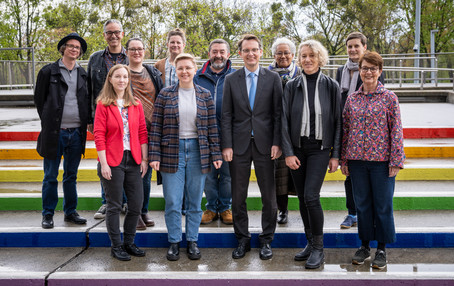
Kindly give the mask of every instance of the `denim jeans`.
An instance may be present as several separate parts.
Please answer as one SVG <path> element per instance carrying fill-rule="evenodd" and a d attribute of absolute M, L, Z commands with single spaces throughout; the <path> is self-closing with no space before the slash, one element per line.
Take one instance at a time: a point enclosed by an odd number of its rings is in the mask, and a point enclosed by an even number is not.
<path fill-rule="evenodd" d="M 201 203 L 206 176 L 201 170 L 201 160 L 198 139 L 179 139 L 178 169 L 176 173 L 171 173 L 161 172 L 163 183 L 163 190 L 165 202 L 165 220 L 168 232 L 168 242 L 175 243 L 182 241 L 182 213 L 183 193 L 185 197 L 186 223 L 185 221 L 186 231 L 186 241 L 197 241 L 202 214 Z"/>
<path fill-rule="evenodd" d="M 120 216 L 122 205 L 123 195 L 126 194 L 128 201 L 128 210 L 125 216 L 123 225 L 124 233 L 124 244 L 130 244 L 134 243 L 137 225 L 143 200 L 143 191 L 142 180 L 140 171 L 140 167 L 135 161 L 130 151 L 124 151 L 121 163 L 115 167 L 110 167 L 112 175 L 111 180 L 106 180 L 101 174 L 101 166 L 98 162 L 98 174 L 105 190 L 107 203 L 106 206 L 106 227 L 113 247 L 122 246 L 120 226 Z"/>
<path fill-rule="evenodd" d="M 396 239 L 395 228 L 393 214 L 393 198 L 395 182 L 395 177 L 389 177 L 389 162 L 360 161 L 352 160 L 347 162 L 353 187 L 353 194 L 356 206 L 358 222 L 358 230 L 359 238 L 363 241 L 367 241 L 376 240 L 382 243 L 393 243 Z"/>
<path fill-rule="evenodd" d="M 104 188 L 102 182 L 101 183 L 101 190 L 102 204 L 106 204 L 106 200 Z M 123 191 L 123 197 L 122 204 L 123 206 L 126 202 L 127 204 L 127 198 L 124 192 Z"/>
<path fill-rule="evenodd" d="M 141 214 L 147 214 L 148 212 L 149 199 L 150 197 L 151 186 L 152 168 L 150 167 L 148 167 L 147 171 L 144 177 L 143 178 L 143 202 L 141 212 Z"/>
<path fill-rule="evenodd" d="M 216 213 L 221 213 L 229 209 L 230 209 L 232 197 L 231 192 L 231 179 L 229 169 L 229 163 L 224 161 L 220 169 L 211 168 L 211 172 L 207 174 L 207 176 L 204 189 L 207 201 L 206 205 L 206 209 L 212 211 Z"/>
<path fill-rule="evenodd" d="M 77 202 L 77 191 L 76 186 L 77 174 L 83 148 L 80 128 L 69 128 L 60 130 L 58 146 L 58 158 L 53 160 L 51 159 L 44 158 L 43 162 L 44 168 L 44 177 L 42 185 L 42 198 L 43 216 L 49 214 L 53 215 L 58 201 L 58 183 L 57 178 L 62 154 L 64 158 L 63 163 L 64 174 L 63 175 L 63 194 L 64 192 L 63 209 L 66 216 L 76 212 Z"/>

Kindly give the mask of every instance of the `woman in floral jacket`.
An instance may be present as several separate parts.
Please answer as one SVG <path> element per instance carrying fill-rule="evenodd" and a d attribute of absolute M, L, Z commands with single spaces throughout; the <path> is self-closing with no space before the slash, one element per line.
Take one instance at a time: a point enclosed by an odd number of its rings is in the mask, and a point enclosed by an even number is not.
<path fill-rule="evenodd" d="M 362 244 L 352 259 L 352 264 L 363 264 L 370 256 L 369 242 L 374 239 L 379 243 L 372 264 L 373 268 L 381 269 L 386 267 L 386 255 L 385 248 L 386 244 L 395 242 L 396 238 L 393 214 L 393 197 L 396 175 L 403 166 L 405 158 L 403 144 L 403 136 L 399 105 L 397 96 L 391 91 L 387 90 L 378 80 L 383 68 L 383 60 L 377 52 L 366 52 L 359 62 L 360 74 L 363 84 L 358 91 L 351 94 L 347 99 L 343 113 L 344 123 L 344 131 L 341 158 L 341 168 L 344 175 L 350 175 L 353 186 L 353 194 L 356 205 L 358 218 L 358 231 Z"/>

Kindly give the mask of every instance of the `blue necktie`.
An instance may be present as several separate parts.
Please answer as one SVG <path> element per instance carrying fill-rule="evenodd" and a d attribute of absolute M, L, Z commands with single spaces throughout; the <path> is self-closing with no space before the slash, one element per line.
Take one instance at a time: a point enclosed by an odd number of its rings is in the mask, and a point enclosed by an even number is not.
<path fill-rule="evenodd" d="M 255 75 L 254 73 L 251 73 L 248 75 L 251 79 L 251 83 L 249 91 L 249 99 L 251 110 L 253 110 L 254 102 L 255 101 L 256 89 Z"/>

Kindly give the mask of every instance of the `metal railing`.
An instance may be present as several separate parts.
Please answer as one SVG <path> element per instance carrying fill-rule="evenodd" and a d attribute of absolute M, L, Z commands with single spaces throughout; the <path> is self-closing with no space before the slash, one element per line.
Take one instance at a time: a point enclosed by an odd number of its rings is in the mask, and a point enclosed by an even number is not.
<path fill-rule="evenodd" d="M 388 84 L 395 84 L 399 87 L 418 87 L 421 89 L 443 87 L 454 89 L 454 69 L 450 68 L 442 68 L 438 67 L 439 60 L 437 56 L 416 56 L 403 53 L 402 55 L 383 55 L 384 61 L 385 82 Z M 0 89 L 34 89 L 35 80 L 37 73 L 43 66 L 51 62 L 34 61 L 34 53 L 33 48 L 2 48 L 0 52 L 4 50 L 32 50 L 32 61 L 0 60 Z M 346 62 L 348 56 L 331 56 L 329 62 L 330 64 L 323 67 L 323 72 L 334 79 L 337 69 Z M 242 58 L 231 58 L 232 63 L 235 68 L 241 68 L 243 64 Z M 273 60 L 272 58 L 262 58 L 260 64 L 265 67 L 271 64 Z M 412 66 L 415 58 L 425 63 L 418 68 Z M 198 67 L 202 66 L 206 59 L 197 59 Z M 87 68 L 88 61 L 78 61 L 82 67 Z M 144 61 L 149 64 L 153 64 L 158 60 L 148 59 Z M 435 67 L 432 68 L 427 66 L 430 61 L 434 61 Z M 450 57 L 454 57 L 454 53 L 444 53 Z M 451 58 L 450 61 L 454 62 Z"/>

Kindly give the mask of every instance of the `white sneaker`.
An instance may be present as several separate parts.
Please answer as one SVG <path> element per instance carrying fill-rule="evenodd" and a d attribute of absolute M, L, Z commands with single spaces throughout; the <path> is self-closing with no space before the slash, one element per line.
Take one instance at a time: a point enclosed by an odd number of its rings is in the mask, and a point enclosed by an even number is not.
<path fill-rule="evenodd" d="M 102 204 L 100 208 L 98 210 L 94 215 L 94 218 L 97 219 L 104 219 L 106 215 L 106 204 Z"/>

